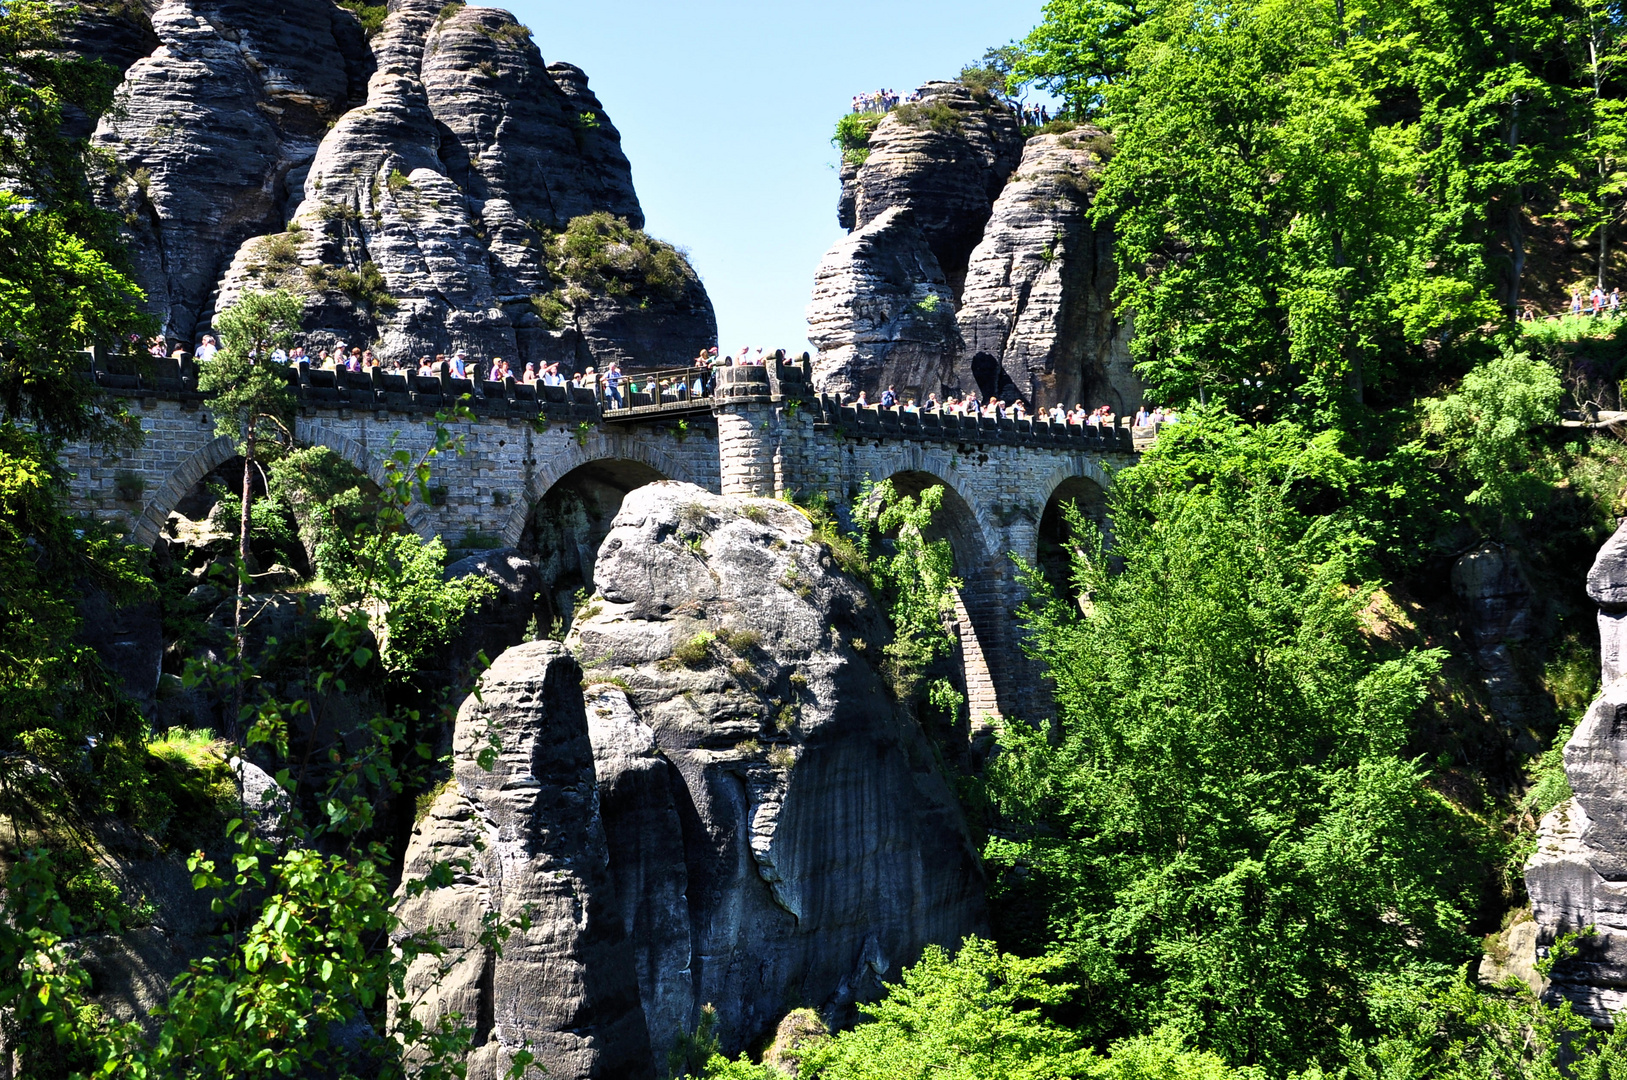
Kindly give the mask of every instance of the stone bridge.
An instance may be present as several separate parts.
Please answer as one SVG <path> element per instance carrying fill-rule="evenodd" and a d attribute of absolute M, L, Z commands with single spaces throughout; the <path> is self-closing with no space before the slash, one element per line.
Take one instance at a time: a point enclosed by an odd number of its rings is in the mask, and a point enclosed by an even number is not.
<path fill-rule="evenodd" d="M 384 458 L 397 448 L 417 453 L 434 443 L 434 415 L 456 400 L 470 402 L 475 419 L 452 424 L 466 451 L 434 460 L 431 503 L 414 507 L 408 520 L 423 536 L 441 535 L 451 547 L 523 546 L 542 564 L 548 580 L 591 582 L 592 560 L 625 491 L 659 479 L 681 480 L 724 494 L 808 497 L 820 492 L 843 504 L 866 479 L 889 479 L 908 494 L 938 483 L 946 489 L 941 524 L 966 584 L 957 600 L 957 630 L 972 717 L 1033 714 L 1044 694 L 1021 652 L 1011 612 L 1022 598 L 1009 554 L 1041 563 L 1062 538 L 1061 505 L 1071 500 L 1098 514 L 1113 470 L 1134 461 L 1130 431 L 1024 420 L 945 416 L 845 407 L 810 390 L 807 361 L 718 369 L 713 393 L 706 398 L 639 396 L 630 409 L 607 409 L 588 391 L 417 377 L 308 372 L 299 375 L 296 441 L 327 447 L 376 482 L 384 478 Z M 76 510 L 118 523 L 143 546 L 166 538 L 170 515 L 199 481 L 237 456 L 231 439 L 216 436 L 209 399 L 178 369 L 160 376 L 97 375 L 109 392 L 126 397 L 145 430 L 144 444 L 131 452 L 74 444 L 64 455 Z"/>

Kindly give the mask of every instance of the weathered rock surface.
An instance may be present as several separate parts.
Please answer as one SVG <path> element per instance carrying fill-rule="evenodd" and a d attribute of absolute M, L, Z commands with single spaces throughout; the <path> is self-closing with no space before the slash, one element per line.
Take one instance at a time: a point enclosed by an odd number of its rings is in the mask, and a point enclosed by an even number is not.
<path fill-rule="evenodd" d="M 1602 675 L 1604 687 L 1564 748 L 1565 771 L 1574 795 L 1546 815 L 1540 825 L 1538 844 L 1524 871 L 1538 933 L 1538 951 L 1551 947 L 1559 936 L 1593 926 L 1596 933 L 1579 941 L 1579 954 L 1555 964 L 1545 998 L 1572 1000 L 1578 1012 L 1602 1024 L 1611 1024 L 1613 1014 L 1627 1005 L 1627 680 L 1620 679 L 1619 652 L 1612 657 L 1607 643 Z M 1587 580 L 1590 596 L 1614 604 L 1627 594 L 1627 526 L 1621 527 L 1601 551 Z"/>
<path fill-rule="evenodd" d="M 954 797 L 916 723 L 897 712 L 868 656 L 886 640 L 886 625 L 861 588 L 810 537 L 810 524 L 796 509 L 774 500 L 716 496 L 691 485 L 659 482 L 628 493 L 595 563 L 596 594 L 567 639 L 589 672 L 596 762 L 617 899 L 640 959 L 640 987 L 658 1061 L 677 1031 L 692 1028 L 706 1002 L 718 1008 L 725 1048 L 733 1053 L 764 1036 L 794 1006 L 813 1006 L 835 1024 L 853 1020 L 853 1003 L 871 997 L 929 942 L 953 943 L 981 924 L 983 879 Z"/>
<path fill-rule="evenodd" d="M 1033 407 L 1110 404 L 1119 415 L 1133 412 L 1140 403 L 1141 387 L 1128 352 L 1129 326 L 1115 317 L 1112 294 L 1117 278 L 1111 228 L 1095 228 L 1087 218 L 1108 137 L 1096 128 L 1084 127 L 1067 134 L 1034 136 L 1026 144 L 1021 162 L 997 198 L 982 239 L 972 254 L 956 319 L 963 343 L 955 370 L 957 384 L 984 397 L 1023 398 Z"/>
<path fill-rule="evenodd" d="M 573 284 L 551 280 L 541 258 L 544 230 L 562 230 L 575 216 L 603 210 L 641 227 L 642 217 L 620 139 L 579 68 L 545 63 L 526 30 L 502 9 L 402 0 L 369 43 L 354 15 L 326 0 L 297 0 L 273 9 L 244 0 L 163 0 L 150 21 L 157 47 L 130 61 L 117 108 L 100 122 L 94 141 L 114 162 L 102 182 L 102 203 L 123 215 L 139 280 L 171 339 L 190 345 L 245 289 L 287 287 L 303 295 L 309 345 L 372 345 L 381 356 L 406 359 L 463 348 L 480 357 L 562 360 L 577 368 L 615 358 L 632 367 L 680 363 L 716 340 L 716 321 L 704 289 L 691 271 L 681 295 L 668 298 L 589 296 L 564 327 L 549 329 L 532 309 L 531 296 Z M 81 18 L 81 36 L 98 49 L 109 16 L 92 10 Z M 127 58 L 110 44 L 104 50 L 116 64 Z M 124 34 L 125 53 L 141 35 Z"/>
<path fill-rule="evenodd" d="M 843 394 L 867 391 L 873 403 L 878 393 L 892 384 L 901 394 L 923 400 L 927 393 L 943 393 L 954 381 L 953 361 L 958 348 L 952 299 L 947 281 L 927 239 L 910 210 L 894 206 L 838 242 L 825 257 L 816 273 L 813 296 L 807 309 L 808 338 L 818 351 L 813 370 L 814 385 L 822 392 Z"/>
<path fill-rule="evenodd" d="M 1511 649 L 1531 636 L 1536 620 L 1533 608 L 1537 600 L 1512 550 L 1500 544 L 1487 542 L 1459 557 L 1453 565 L 1451 580 L 1465 634 L 1470 641 L 1477 666 L 1495 711 L 1506 724 L 1523 727 L 1545 708 L 1540 691 L 1519 668 Z"/>
<path fill-rule="evenodd" d="M 85 582 L 76 606 L 80 621 L 79 640 L 97 653 L 106 669 L 150 721 L 155 715 L 157 692 L 165 643 L 161 613 L 156 601 L 120 607 L 105 593 Z"/>
<path fill-rule="evenodd" d="M 465 616 L 455 640 L 447 650 L 447 667 L 455 679 L 465 671 L 478 653 L 484 652 L 488 659 L 494 659 L 507 649 L 524 641 L 527 628 L 535 614 L 542 580 L 538 567 L 514 548 L 499 548 L 470 555 L 451 563 L 444 572 L 446 580 L 474 576 L 493 585 L 493 592 Z"/>
<path fill-rule="evenodd" d="M 482 697 L 467 699 L 459 713 L 454 746 L 454 778 L 414 831 L 403 866 L 405 879 L 421 878 L 441 859 L 468 858 L 471 866 L 450 885 L 404 902 L 403 932 L 416 933 L 437 927 L 454 954 L 470 949 L 445 977 L 438 977 L 437 961 L 427 957 L 412 968 L 405 983 L 409 999 L 424 994 L 420 1008 L 427 1018 L 458 1010 L 477 1027 L 468 1073 L 471 1080 L 494 1080 L 506 1073 L 512 1052 L 527 1042 L 551 1078 L 652 1078 L 653 1063 L 629 945 L 617 913 L 581 689 L 582 669 L 557 642 L 539 641 L 518 646 L 498 658 L 482 679 Z M 475 941 L 488 912 L 512 921 L 530 910 L 531 929 L 514 931 L 498 956 Z M 501 746 L 492 770 L 482 770 L 476 757 L 493 736 Z"/>
<path fill-rule="evenodd" d="M 364 86 L 372 64 L 356 17 L 326 0 L 291 0 L 275 8 L 245 0 L 164 0 L 152 13 L 151 26 L 159 47 L 128 67 L 113 110 L 99 121 L 92 143 L 114 163 L 102 179 L 101 203 L 122 215 L 137 277 L 169 337 L 191 342 L 210 316 L 212 295 L 233 252 L 247 237 L 280 227 L 290 194 L 289 181 L 310 158 L 327 123 L 345 110 Z"/>
<path fill-rule="evenodd" d="M 972 251 L 979 241 L 997 195 L 1022 156 L 1024 139 L 1012 110 L 989 99 L 976 96 L 958 82 L 929 82 L 919 88 L 920 102 L 896 109 L 879 123 L 869 140 L 870 154 L 852 181 L 853 226 L 862 228 L 892 208 L 909 207 L 957 297 Z"/>

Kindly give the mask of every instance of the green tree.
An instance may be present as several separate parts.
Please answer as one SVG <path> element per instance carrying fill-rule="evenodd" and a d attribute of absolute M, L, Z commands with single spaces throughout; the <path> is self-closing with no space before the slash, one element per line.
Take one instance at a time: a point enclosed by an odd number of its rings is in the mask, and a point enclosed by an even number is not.
<path fill-rule="evenodd" d="M 1013 65 L 1017 78 L 1037 83 L 1049 92 L 1063 99 L 1071 115 L 1081 120 L 1098 115 L 1105 107 L 1104 90 L 1126 75 L 1132 31 L 1144 21 L 1155 6 L 1152 0 L 1048 0 L 1043 10 L 1043 21 L 1024 39 L 1022 54 Z"/>
<path fill-rule="evenodd" d="M 85 178 L 85 145 L 62 134 L 63 109 L 71 106 L 95 116 L 110 106 L 117 75 L 111 68 L 63 49 L 59 34 L 70 12 L 36 0 L 21 0 L 0 11 L 0 182 L 0 327 L 0 416 L 27 419 L 46 433 L 68 436 L 129 432 L 129 418 L 111 402 L 93 410 L 95 388 L 77 376 L 89 365 L 83 348 L 123 343 L 150 325 L 137 309 L 142 294 L 125 272 L 126 259 L 110 217 L 94 208 Z"/>
<path fill-rule="evenodd" d="M 1475 486 L 1466 496 L 1466 501 L 1514 519 L 1529 518 L 1561 476 L 1557 457 L 1545 448 L 1538 434 L 1555 423 L 1564 389 L 1553 366 L 1524 354 L 1506 353 L 1471 370 L 1454 392 L 1424 401 L 1426 440 L 1450 456 Z"/>
<path fill-rule="evenodd" d="M 952 650 L 953 642 L 943 620 L 953 610 L 954 594 L 964 583 L 954 574 L 954 556 L 949 540 L 933 537 L 933 518 L 939 514 L 946 490 L 940 485 L 930 486 L 917 497 L 901 495 L 890 481 L 865 482 L 855 502 L 856 528 L 853 535 L 860 571 L 885 607 L 893 627 L 893 638 L 883 649 L 883 669 L 900 701 L 913 703 L 929 667 Z M 932 704 L 952 710 L 960 705 L 959 695 L 939 679 L 927 687 Z"/>
<path fill-rule="evenodd" d="M 199 389 L 212 394 L 217 434 L 234 439 L 245 462 L 240 506 L 239 567 L 234 630 L 238 653 L 243 649 L 242 615 L 250 562 L 254 478 L 267 441 L 274 447 L 291 446 L 294 399 L 284 367 L 271 359 L 274 350 L 286 347 L 299 327 L 302 311 L 299 299 L 285 290 L 245 293 L 234 306 L 214 318 L 221 345 L 219 353 L 199 370 Z"/>
<path fill-rule="evenodd" d="M 1175 1025 L 1234 1065 L 1261 1065 L 1275 1074 L 1301 1069 L 1334 1049 L 1340 1026 L 1371 1031 L 1365 994 L 1381 977 L 1448 973 L 1475 952 L 1461 914 L 1477 897 L 1476 852 L 1487 840 L 1423 784 L 1425 773 L 1399 753 L 1438 656 L 1414 651 L 1380 661 L 1362 642 L 1357 617 L 1371 591 L 1357 572 L 1364 544 L 1347 514 L 1317 513 L 1318 493 L 1337 481 L 1341 459 L 1323 436 L 1295 443 L 1291 428 L 1245 434 L 1206 462 L 1156 449 L 1119 476 L 1110 499 L 1115 538 L 1111 561 L 1095 531 L 1075 512 L 1075 585 L 1088 610 L 1050 594 L 1041 574 L 1025 571 L 1035 599 L 1022 613 L 1033 654 L 1054 678 L 1057 721 L 1052 733 L 1010 725 L 990 769 L 989 794 L 1003 817 L 987 848 L 1008 937 L 1027 950 L 1051 946 L 1067 957 L 1087 1035 L 1098 1040 Z"/>

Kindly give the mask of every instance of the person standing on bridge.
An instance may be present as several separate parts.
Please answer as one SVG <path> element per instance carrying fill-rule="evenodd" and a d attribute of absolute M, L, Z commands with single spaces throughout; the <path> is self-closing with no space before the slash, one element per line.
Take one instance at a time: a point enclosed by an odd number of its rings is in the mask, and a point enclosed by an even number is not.
<path fill-rule="evenodd" d="M 881 407 L 886 408 L 895 408 L 898 403 L 898 397 L 894 387 L 890 385 L 886 389 L 882 394 L 880 400 Z"/>
<path fill-rule="evenodd" d="M 196 359 L 200 362 L 207 362 L 213 359 L 218 351 L 214 336 L 206 334 L 202 338 L 201 342 L 195 352 Z"/>
<path fill-rule="evenodd" d="M 606 397 L 612 408 L 619 409 L 624 407 L 620 386 L 622 379 L 621 371 L 617 362 L 612 359 L 604 375 L 604 381 Z"/>

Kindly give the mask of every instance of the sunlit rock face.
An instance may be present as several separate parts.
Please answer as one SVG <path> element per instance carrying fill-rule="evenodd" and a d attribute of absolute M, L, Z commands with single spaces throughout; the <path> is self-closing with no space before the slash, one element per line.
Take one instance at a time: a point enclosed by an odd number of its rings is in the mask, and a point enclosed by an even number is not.
<path fill-rule="evenodd" d="M 818 391 L 844 395 L 866 392 L 872 404 L 889 385 L 906 398 L 945 393 L 953 380 L 953 360 L 958 346 L 952 302 L 946 280 L 925 237 L 908 209 L 892 208 L 837 243 L 825 257 L 816 273 L 814 294 L 807 310 L 809 340 L 819 352 L 812 373 Z"/>
<path fill-rule="evenodd" d="M 456 775 L 412 834 L 405 877 L 425 876 L 436 858 L 468 858 L 472 868 L 453 885 L 409 903 L 405 928 L 455 925 L 454 945 L 466 944 L 488 911 L 514 915 L 530 903 L 539 917 L 497 957 L 479 949 L 424 998 L 427 1015 L 454 1009 L 481 1020 L 473 1076 L 487 1076 L 522 1038 L 544 1049 L 550 1077 L 661 1076 L 669 1048 L 714 1004 L 729 1053 L 755 1044 L 793 1007 L 814 1007 L 831 1023 L 846 1023 L 931 942 L 951 944 L 983 926 L 983 877 L 955 797 L 924 734 L 893 702 L 872 661 L 887 640 L 887 625 L 862 586 L 837 568 L 798 509 L 774 500 L 716 496 L 692 485 L 660 482 L 628 492 L 595 561 L 595 594 L 578 612 L 567 646 L 535 641 L 504 652 L 460 711 L 455 738 Z M 480 771 L 475 755 L 495 733 L 501 749 L 493 772 Z M 434 981 L 426 964 L 408 982 L 414 995 Z"/>
<path fill-rule="evenodd" d="M 810 1005 L 838 1024 L 854 1020 L 853 1003 L 873 997 L 931 942 L 953 943 L 982 924 L 983 880 L 958 805 L 919 726 L 894 705 L 872 661 L 887 638 L 887 625 L 866 594 L 811 537 L 807 517 L 777 500 L 717 496 L 687 484 L 658 483 L 630 492 L 595 563 L 596 595 L 568 638 L 588 674 L 589 713 L 610 857 L 656 1053 L 696 1024 L 702 1004 L 715 1003 L 731 1053 L 759 1041 L 790 1008 Z"/>
<path fill-rule="evenodd" d="M 501 9 L 409 0 L 396 4 L 370 41 L 354 15 L 326 0 L 297 0 L 271 7 L 234 0 L 167 0 L 115 47 L 101 47 L 109 17 L 89 9 L 78 22 L 80 36 L 127 70 L 117 104 L 95 129 L 94 144 L 107 155 L 98 199 L 122 218 L 147 301 L 171 339 L 190 346 L 243 291 L 286 287 L 302 295 L 308 342 L 373 347 L 382 357 L 406 359 L 464 348 L 477 357 L 587 365 L 661 366 L 682 363 L 716 340 L 715 316 L 699 279 L 681 258 L 680 282 L 650 297 L 552 277 L 543 254 L 546 237 L 582 215 L 604 211 L 640 228 L 644 222 L 620 138 L 579 68 L 544 61 L 528 30 Z M 574 288 L 572 311 L 538 311 L 531 298 Z"/>
<path fill-rule="evenodd" d="M 972 254 L 956 318 L 961 340 L 953 377 L 956 384 L 985 398 L 1024 399 L 1033 407 L 1111 404 L 1118 415 L 1135 412 L 1142 393 L 1128 349 L 1129 323 L 1116 317 L 1113 293 L 1117 280 L 1111 227 L 1094 225 L 1089 217 L 1100 169 L 1111 152 L 1111 138 L 1088 125 L 1064 134 L 1034 136 L 1027 142 L 1021 162 L 1000 193 L 981 240 Z"/>
<path fill-rule="evenodd" d="M 1592 927 L 1594 932 L 1578 941 L 1578 953 L 1554 965 L 1544 998 L 1552 1003 L 1571 1000 L 1578 1012 L 1601 1024 L 1612 1025 L 1614 1014 L 1627 1005 L 1627 680 L 1622 680 L 1622 621 L 1627 612 L 1627 528 L 1624 524 L 1602 548 L 1587 578 L 1588 595 L 1599 605 L 1603 688 L 1564 748 L 1565 771 L 1574 795 L 1542 818 L 1537 845 L 1524 870 L 1537 928 L 1536 947 L 1541 954 L 1563 936 Z"/>
<path fill-rule="evenodd" d="M 852 224 L 842 222 L 846 228 L 862 228 L 892 208 L 909 207 L 957 297 L 971 253 L 980 240 L 998 194 L 1023 155 L 1023 136 L 1012 110 L 955 82 L 930 82 L 917 89 L 921 101 L 896 109 L 879 123 L 869 139 L 870 155 L 851 180 Z"/>

